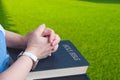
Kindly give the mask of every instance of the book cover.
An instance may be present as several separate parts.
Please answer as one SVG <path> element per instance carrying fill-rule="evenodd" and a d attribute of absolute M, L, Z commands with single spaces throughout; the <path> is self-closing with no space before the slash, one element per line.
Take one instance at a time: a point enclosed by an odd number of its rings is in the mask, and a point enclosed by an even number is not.
<path fill-rule="evenodd" d="M 76 75 L 64 77 L 51 78 L 45 79 L 34 79 L 37 80 L 90 80 L 90 78 L 85 74 L 81 75 Z"/>
<path fill-rule="evenodd" d="M 32 79 L 40 79 L 49 78 L 56 77 L 69 76 L 74 75 L 85 74 L 87 69 L 89 65 L 89 63 L 87 61 L 81 54 L 73 44 L 68 40 L 64 40 L 59 43 L 59 47 L 57 51 L 52 54 L 52 56 L 42 60 L 40 60 L 38 64 L 34 70 L 30 72 L 27 79 L 29 80 Z M 20 52 L 19 50 L 13 50 L 9 49 L 9 52 L 13 54 L 10 54 L 13 59 L 15 60 L 17 55 L 16 55 L 13 53 Z"/>

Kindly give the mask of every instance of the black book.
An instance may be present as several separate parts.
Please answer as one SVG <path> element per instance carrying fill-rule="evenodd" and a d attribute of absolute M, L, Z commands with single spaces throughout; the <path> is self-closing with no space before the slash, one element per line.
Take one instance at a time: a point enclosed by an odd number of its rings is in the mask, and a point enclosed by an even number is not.
<path fill-rule="evenodd" d="M 43 79 L 48 78 L 59 77 L 68 76 L 77 75 L 86 74 L 87 69 L 89 65 L 89 64 L 86 60 L 77 49 L 69 40 L 64 40 L 59 43 L 59 47 L 57 51 L 56 52 L 52 54 L 52 56 L 42 60 L 40 60 L 37 66 L 34 70 L 30 72 L 27 79 L 29 80 L 32 79 Z M 18 52 L 19 54 L 19 50 L 8 49 L 9 52 L 12 58 L 15 60 L 17 59 L 16 56 L 18 56 L 14 53 Z"/>
<path fill-rule="evenodd" d="M 90 78 L 85 74 L 81 74 L 83 75 L 76 75 L 70 76 L 60 77 L 54 78 L 42 79 L 34 79 L 37 80 L 90 80 Z"/>

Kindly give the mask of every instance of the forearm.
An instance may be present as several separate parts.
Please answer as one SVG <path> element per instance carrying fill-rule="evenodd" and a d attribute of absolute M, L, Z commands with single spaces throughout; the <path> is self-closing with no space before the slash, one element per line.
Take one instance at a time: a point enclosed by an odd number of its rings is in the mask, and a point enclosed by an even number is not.
<path fill-rule="evenodd" d="M 0 80 L 24 80 L 31 69 L 33 64 L 33 62 L 29 57 L 25 56 L 22 56 L 12 65 L 4 72 L 0 75 Z"/>
<path fill-rule="evenodd" d="M 18 48 L 25 49 L 26 47 L 25 41 L 23 36 L 20 35 L 6 30 L 5 33 L 6 43 L 7 47 L 16 48 Z"/>

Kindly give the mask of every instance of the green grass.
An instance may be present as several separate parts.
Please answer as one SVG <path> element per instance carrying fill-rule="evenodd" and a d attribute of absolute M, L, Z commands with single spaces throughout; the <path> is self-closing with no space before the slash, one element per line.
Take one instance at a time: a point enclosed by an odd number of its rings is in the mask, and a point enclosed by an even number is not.
<path fill-rule="evenodd" d="M 70 40 L 74 43 L 84 56 L 89 62 L 90 66 L 87 72 L 91 80 L 119 80 L 120 76 L 120 58 L 119 60 L 120 52 L 120 1 L 116 0 L 83 0 L 85 1 L 77 0 L 4 0 L 0 1 L 0 10 L 1 8 L 0 15 L 0 23 L 4 25 L 6 29 L 17 32 L 23 35 L 30 31 L 34 29 L 40 24 L 44 23 L 49 27 L 53 29 L 60 35 L 62 40 Z"/>

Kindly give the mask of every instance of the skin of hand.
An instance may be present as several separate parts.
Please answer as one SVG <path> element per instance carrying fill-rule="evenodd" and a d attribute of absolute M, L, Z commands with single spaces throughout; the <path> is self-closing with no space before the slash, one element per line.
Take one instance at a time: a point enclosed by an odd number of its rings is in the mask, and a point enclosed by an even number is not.
<path fill-rule="evenodd" d="M 50 57 L 51 55 L 51 53 L 52 51 L 52 53 L 56 51 L 57 50 L 59 45 L 57 44 L 60 42 L 60 38 L 59 35 L 55 34 L 55 33 L 52 29 L 48 28 L 45 28 L 45 24 L 41 25 L 40 26 L 40 27 L 44 27 L 44 31 L 43 29 L 42 33 L 39 33 L 40 36 L 38 36 L 44 38 L 42 37 L 47 38 L 48 38 L 48 42 L 51 46 L 51 52 L 50 52 L 49 55 Z M 37 31 L 37 28 L 36 30 L 30 33 L 24 37 L 24 38 L 26 45 L 27 45 L 30 38 L 32 34 L 36 31 Z M 38 32 L 39 32 L 40 28 L 38 28 Z"/>
<path fill-rule="evenodd" d="M 57 44 L 60 42 L 60 38 L 58 34 L 54 34 L 56 33 L 51 29 L 50 28 L 46 28 L 42 35 L 46 37 L 47 36 L 49 40 L 48 40 L 51 44 L 52 48 L 52 52 L 55 52 L 58 48 L 59 45 Z"/>
<path fill-rule="evenodd" d="M 46 27 L 42 25 L 35 30 L 30 33 L 26 36 L 26 41 L 27 47 L 25 51 L 30 52 L 32 53 L 40 59 L 41 59 L 45 58 L 49 56 L 50 53 L 51 55 L 51 45 L 48 41 L 48 37 L 43 37 L 42 34 L 44 32 L 45 28 Z"/>

